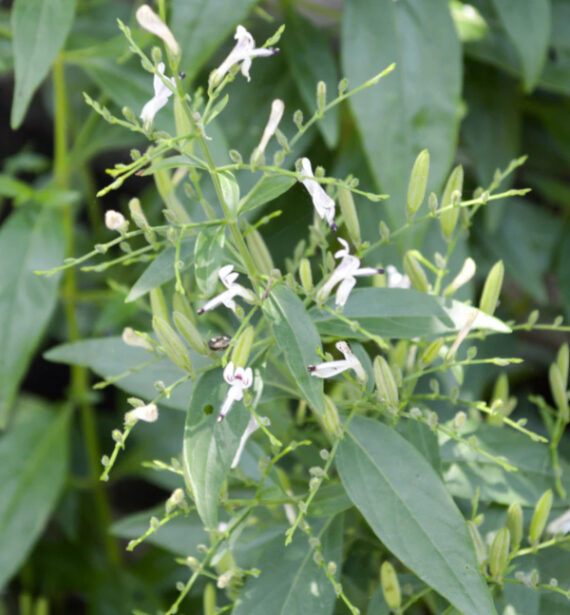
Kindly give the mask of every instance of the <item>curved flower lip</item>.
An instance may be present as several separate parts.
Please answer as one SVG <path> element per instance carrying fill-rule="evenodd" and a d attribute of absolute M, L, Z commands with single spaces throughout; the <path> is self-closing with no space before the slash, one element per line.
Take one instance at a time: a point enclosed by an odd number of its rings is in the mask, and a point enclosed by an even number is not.
<path fill-rule="evenodd" d="M 243 398 L 243 390 L 249 388 L 253 382 L 253 373 L 250 367 L 246 368 L 240 367 L 236 368 L 231 360 L 226 366 L 223 372 L 223 379 L 231 386 L 223 403 L 218 417 L 216 422 L 221 422 L 230 411 L 235 401 L 241 401 Z"/>
<path fill-rule="evenodd" d="M 353 370 L 360 381 L 366 381 L 366 373 L 362 365 L 351 349 L 347 342 L 343 341 L 336 342 L 336 348 L 344 355 L 345 359 L 326 362 L 314 365 L 309 365 L 307 368 L 311 375 L 320 378 L 328 378 L 333 377 L 349 369 Z"/>
<path fill-rule="evenodd" d="M 153 81 L 154 96 L 145 104 L 141 112 L 140 117 L 146 127 L 152 126 L 156 113 L 166 105 L 173 92 L 163 81 L 159 75 L 155 74 Z M 158 65 L 158 72 L 164 77 L 165 64 L 161 62 Z M 175 81 L 173 77 L 165 78 L 175 88 Z"/>
<path fill-rule="evenodd" d="M 337 238 L 343 247 L 335 253 L 335 258 L 342 258 L 341 262 L 336 268 L 317 294 L 317 300 L 321 303 L 325 301 L 335 286 L 338 284 L 335 301 L 337 307 L 341 307 L 345 305 L 352 290 L 356 283 L 356 277 L 366 276 L 384 273 L 382 268 L 360 267 L 360 258 L 350 254 L 348 242 L 341 238 Z"/>
<path fill-rule="evenodd" d="M 233 271 L 234 265 L 227 265 L 220 268 L 218 272 L 218 276 L 227 290 L 213 298 L 196 311 L 199 316 L 207 311 L 214 309 L 221 304 L 235 312 L 237 306 L 234 300 L 234 296 L 240 296 L 247 301 L 251 302 L 256 300 L 253 293 L 236 282 L 239 274 Z"/>
<path fill-rule="evenodd" d="M 302 171 L 305 179 L 300 180 L 308 191 L 312 199 L 316 211 L 320 218 L 326 221 L 333 232 L 339 230 L 334 221 L 335 211 L 335 202 L 326 192 L 321 185 L 315 180 L 310 160 L 306 157 L 301 160 Z"/>
<path fill-rule="evenodd" d="M 236 63 L 242 62 L 241 73 L 250 82 L 249 70 L 251 66 L 253 57 L 266 57 L 279 53 L 279 48 L 255 48 L 255 42 L 251 34 L 242 25 L 238 25 L 234 37 L 237 42 L 232 50 L 219 67 L 214 70 L 210 78 L 210 86 L 216 86 Z"/>

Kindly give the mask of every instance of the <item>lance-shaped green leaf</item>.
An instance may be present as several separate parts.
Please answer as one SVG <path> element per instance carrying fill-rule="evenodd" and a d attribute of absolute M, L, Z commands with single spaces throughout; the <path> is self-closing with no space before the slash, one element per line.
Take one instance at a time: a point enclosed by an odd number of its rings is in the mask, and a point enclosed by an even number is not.
<path fill-rule="evenodd" d="M 322 361 L 316 349 L 321 347 L 320 337 L 309 315 L 305 309 L 301 301 L 293 291 L 282 285 L 273 288 L 268 298 L 263 304 L 264 311 L 272 323 L 275 337 L 278 345 L 284 355 L 285 360 L 299 387 L 308 402 L 318 414 L 324 415 L 325 410 L 323 388 L 323 380 L 310 376 L 307 367 Z"/>
<path fill-rule="evenodd" d="M 206 527 L 212 529 L 216 527 L 218 516 L 218 500 L 225 479 L 249 419 L 249 413 L 241 402 L 235 402 L 231 411 L 222 422 L 217 421 L 220 409 L 230 386 L 224 381 L 221 369 L 206 372 L 195 385 L 187 415 L 184 434 L 183 455 L 183 466 L 185 480 L 193 495 L 197 510 Z"/>
<path fill-rule="evenodd" d="M 389 338 L 411 338 L 453 333 L 462 329 L 474 308 L 455 300 L 445 299 L 420 292 L 413 289 L 363 288 L 353 291 L 344 307 L 342 316 L 356 322 L 367 331 L 376 335 Z M 365 336 L 327 311 L 315 307 L 310 310 L 309 314 L 321 335 L 347 336 L 353 339 L 365 339 Z M 496 318 L 479 311 L 473 325 L 473 329 L 485 329 L 500 333 L 507 333 L 511 330 L 505 323 Z M 333 308 L 333 302 L 329 299 L 329 305 Z"/>
<path fill-rule="evenodd" d="M 310 613 L 312 615 L 330 615 L 335 601 L 335 593 L 332 585 L 321 568 L 314 562 L 312 549 L 304 536 L 298 534 L 290 545 L 286 546 L 281 535 L 269 545 L 257 566 L 262 571 L 258 578 L 249 578 L 236 603 L 233 615 L 302 615 Z M 312 534 L 321 540 L 323 557 L 326 562 L 335 562 L 339 570 L 342 547 L 342 526 L 341 517 L 335 516 L 322 524 L 316 523 Z"/>
<path fill-rule="evenodd" d="M 31 402 L 24 401 L 19 406 L 16 420 L 9 430 L 0 440 L 0 483 L 2 487 L 2 496 L 0 500 L 0 587 L 1 589 L 22 564 L 45 525 L 47 520 L 57 501 L 65 480 L 68 451 L 68 436 L 69 412 L 62 410 L 55 412 Z"/>
<path fill-rule="evenodd" d="M 355 416 L 338 450 L 337 465 L 343 484 L 349 496 L 380 539 L 397 558 L 465 615 L 496 614 L 488 587 L 479 572 L 471 540 L 462 516 L 433 468 L 417 450 L 393 429 L 377 421 Z"/>
<path fill-rule="evenodd" d="M 46 76 L 50 67 L 64 44 L 74 19 L 75 0 L 43 0 L 39 3 L 35 0 L 15 0 L 12 12 L 12 23 L 15 81 L 14 95 L 11 114 L 11 127 L 16 130 L 22 122 L 34 92 Z"/>
<path fill-rule="evenodd" d="M 296 179 L 288 176 L 263 176 L 253 187 L 248 194 L 241 199 L 239 206 L 239 212 L 242 213 L 252 210 L 268 202 L 272 201 L 286 192 L 296 181 Z"/>
<path fill-rule="evenodd" d="M 39 342 L 56 303 L 60 276 L 50 277 L 38 276 L 33 272 L 59 266 L 64 256 L 65 244 L 61 212 L 46 208 L 40 210 L 30 207 L 15 211 L 4 223 L 0 232 L 0 252 L 3 256 L 0 280 L 0 428 L 6 424 L 10 406 L 33 353 Z"/>
<path fill-rule="evenodd" d="M 223 249 L 225 236 L 224 233 L 224 228 L 208 227 L 200 231 L 196 241 L 194 255 L 194 263 L 196 283 L 200 289 L 205 295 L 210 296 L 214 293 L 218 279 L 217 272 L 224 263 L 224 254 Z"/>

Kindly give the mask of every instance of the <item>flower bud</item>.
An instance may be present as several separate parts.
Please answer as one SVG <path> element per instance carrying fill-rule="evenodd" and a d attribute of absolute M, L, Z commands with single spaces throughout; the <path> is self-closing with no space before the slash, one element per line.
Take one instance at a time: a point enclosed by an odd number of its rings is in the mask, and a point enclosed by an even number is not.
<path fill-rule="evenodd" d="M 125 423 L 130 423 L 136 421 L 141 420 L 145 422 L 155 422 L 158 418 L 158 409 L 155 404 L 151 403 L 143 406 L 139 406 L 130 411 L 125 414 Z"/>
<path fill-rule="evenodd" d="M 182 313 L 175 311 L 173 313 L 173 320 L 177 330 L 189 345 L 200 354 L 207 354 L 208 350 L 206 344 L 202 338 L 198 330 L 192 322 Z"/>
<path fill-rule="evenodd" d="M 443 293 L 445 297 L 448 297 L 455 293 L 459 288 L 471 280 L 476 271 L 476 265 L 474 260 L 469 257 L 465 261 L 461 270 L 449 285 L 445 289 Z"/>
<path fill-rule="evenodd" d="M 349 234 L 355 245 L 359 245 L 361 241 L 360 227 L 352 192 L 343 186 L 338 187 L 338 193 L 340 208 Z"/>
<path fill-rule="evenodd" d="M 389 365 L 383 356 L 379 355 L 374 359 L 374 376 L 379 399 L 387 405 L 390 412 L 396 414 L 398 410 L 399 397 L 395 380 Z"/>
<path fill-rule="evenodd" d="M 505 527 L 499 530 L 496 534 L 490 549 L 489 560 L 489 565 L 491 574 L 497 582 L 501 582 L 504 573 L 508 562 L 509 549 L 510 543 L 510 537 L 509 530 Z"/>
<path fill-rule="evenodd" d="M 381 220 L 379 224 L 379 234 L 381 238 L 382 241 L 386 243 L 389 242 L 390 236 L 390 230 L 387 224 L 382 220 Z"/>
<path fill-rule="evenodd" d="M 443 344 L 443 338 L 439 338 L 430 343 L 429 345 L 422 354 L 421 361 L 422 366 L 427 366 L 431 364 L 435 359 L 438 355 Z"/>
<path fill-rule="evenodd" d="M 557 362 L 550 365 L 549 374 L 549 381 L 552 395 L 561 417 L 564 422 L 568 422 L 569 418 L 568 399 L 566 389 L 563 383 L 563 379 Z"/>
<path fill-rule="evenodd" d="M 422 203 L 425 195 L 429 170 L 429 153 L 427 149 L 423 149 L 417 157 L 414 163 L 409 182 L 408 189 L 406 207 L 406 213 L 408 220 L 412 219 Z"/>
<path fill-rule="evenodd" d="M 149 352 L 153 352 L 154 350 L 152 344 L 143 337 L 139 335 L 130 327 L 126 327 L 123 331 L 122 335 L 122 339 L 125 344 L 129 346 L 135 347 L 139 347 Z"/>
<path fill-rule="evenodd" d="M 132 198 L 129 202 L 128 206 L 130 211 L 131 218 L 137 227 L 143 230 L 147 230 L 149 228 L 149 224 L 147 219 L 142 210 L 139 198 Z"/>
<path fill-rule="evenodd" d="M 488 557 L 487 548 L 480 534 L 476 524 L 473 521 L 469 520 L 467 522 L 467 528 L 471 537 L 473 543 L 478 564 L 481 568 L 486 565 Z"/>
<path fill-rule="evenodd" d="M 256 229 L 251 228 L 246 236 L 246 240 L 253 262 L 260 273 L 269 276 L 274 266 L 271 255 L 260 233 Z"/>
<path fill-rule="evenodd" d="M 151 311 L 153 316 L 157 316 L 168 322 L 169 318 L 168 311 L 165 298 L 161 288 L 157 287 L 150 291 L 149 296 L 150 294 Z"/>
<path fill-rule="evenodd" d="M 508 509 L 506 526 L 510 534 L 510 540 L 513 552 L 514 551 L 518 550 L 523 536 L 523 513 L 521 505 L 517 502 L 513 502 Z"/>
<path fill-rule="evenodd" d="M 568 386 L 569 360 L 569 346 L 567 342 L 561 346 L 557 355 L 557 362 L 560 373 L 561 374 L 563 387 L 566 389 Z"/>
<path fill-rule="evenodd" d="M 176 312 L 183 314 L 188 320 L 194 324 L 196 324 L 195 314 L 189 302 L 186 297 L 182 293 L 178 292 L 174 292 L 172 301 L 173 309 Z"/>
<path fill-rule="evenodd" d="M 408 250 L 404 257 L 404 269 L 406 274 L 409 278 L 413 287 L 423 292 L 429 292 L 429 283 L 426 274 L 416 256 L 420 254 L 415 250 Z"/>
<path fill-rule="evenodd" d="M 545 527 L 551 509 L 553 496 L 551 488 L 542 495 L 535 508 L 529 531 L 529 541 L 531 545 L 536 545 L 539 541 Z"/>
<path fill-rule="evenodd" d="M 396 572 L 392 564 L 388 561 L 384 561 L 381 566 L 380 573 L 382 592 L 385 600 L 390 609 L 395 610 L 399 609 L 401 605 L 401 592 L 399 583 Z"/>
<path fill-rule="evenodd" d="M 331 439 L 340 438 L 342 437 L 342 429 L 340 424 L 340 420 L 337 408 L 332 399 L 328 395 L 324 395 L 325 407 L 325 412 L 322 418 L 322 424 L 327 434 Z"/>
<path fill-rule="evenodd" d="M 338 86 L 338 92 L 339 96 L 343 94 L 347 90 L 349 83 L 347 78 L 344 78 L 339 81 Z"/>
<path fill-rule="evenodd" d="M 152 322 L 154 330 L 161 345 L 168 356 L 177 366 L 187 371 L 192 372 L 192 366 L 189 354 L 183 342 L 168 322 L 158 316 L 153 316 Z"/>
<path fill-rule="evenodd" d="M 452 204 L 454 197 L 457 192 L 461 195 L 463 184 L 463 169 L 461 165 L 457 165 L 451 173 L 447 182 L 442 196 L 441 207 L 444 208 L 448 207 Z M 460 211 L 458 207 L 454 207 L 442 212 L 440 218 L 440 222 L 445 239 L 449 242 L 451 239 L 457 222 Z"/>
<path fill-rule="evenodd" d="M 323 81 L 319 81 L 317 85 L 317 108 L 319 115 L 323 115 L 326 104 L 326 83 Z"/>
<path fill-rule="evenodd" d="M 180 47 L 169 28 L 148 5 L 144 4 L 139 7 L 136 13 L 136 18 L 141 27 L 162 39 L 172 56 L 176 59 L 180 57 Z"/>
<path fill-rule="evenodd" d="M 312 292 L 313 288 L 313 283 L 311 267 L 310 262 L 307 258 L 303 258 L 300 263 L 299 268 L 299 277 L 304 290 L 308 294 Z"/>
<path fill-rule="evenodd" d="M 213 583 L 207 583 L 204 591 L 203 598 L 203 611 L 204 615 L 214 615 L 218 612 L 216 602 L 216 591 L 215 587 Z"/>
<path fill-rule="evenodd" d="M 112 231 L 117 231 L 123 233 L 126 231 L 129 223 L 128 222 L 121 213 L 114 210 L 108 210 L 105 214 L 105 224 L 108 229 Z"/>
<path fill-rule="evenodd" d="M 480 300 L 479 307 L 485 313 L 492 315 L 495 311 L 502 286 L 504 274 L 504 266 L 502 261 L 498 261 L 491 269 L 486 279 Z"/>
<path fill-rule="evenodd" d="M 245 367 L 248 361 L 254 336 L 254 329 L 252 326 L 248 326 L 239 336 L 234 345 L 232 355 L 232 361 L 236 367 Z"/>
<path fill-rule="evenodd" d="M 300 130 L 302 128 L 303 122 L 303 112 L 299 109 L 294 112 L 293 117 L 293 121 L 298 129 Z"/>

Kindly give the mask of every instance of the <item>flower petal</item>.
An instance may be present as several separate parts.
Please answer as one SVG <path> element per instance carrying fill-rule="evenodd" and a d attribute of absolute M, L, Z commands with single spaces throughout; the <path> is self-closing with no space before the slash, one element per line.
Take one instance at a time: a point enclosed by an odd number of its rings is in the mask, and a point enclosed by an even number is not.
<path fill-rule="evenodd" d="M 356 283 L 356 279 L 353 277 L 346 277 L 339 286 L 337 290 L 335 301 L 337 306 L 340 307 L 344 306 L 348 298 L 351 291 Z"/>

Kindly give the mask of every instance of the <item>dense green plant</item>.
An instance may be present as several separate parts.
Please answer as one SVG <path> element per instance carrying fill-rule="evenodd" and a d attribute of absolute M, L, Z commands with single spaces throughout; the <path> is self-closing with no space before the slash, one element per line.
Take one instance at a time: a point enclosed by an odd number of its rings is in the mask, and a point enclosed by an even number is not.
<path fill-rule="evenodd" d="M 568 607 L 570 559 L 567 550 L 569 492 L 568 445 L 568 329 L 555 311 L 568 309 L 568 235 L 563 164 L 547 148 L 569 157 L 563 126 L 570 83 L 570 50 L 563 33 L 570 16 L 561 0 L 446 2 L 345 0 L 342 12 L 306 2 L 259 5 L 255 0 L 159 1 L 154 6 L 66 0 L 17 0 L 1 30 L 15 59 L 11 127 L 21 126 L 38 86 L 52 69 L 54 162 L 25 149 L 6 159 L 0 178 L 0 193 L 13 204 L 0 232 L 0 244 L 11 259 L 0 285 L 3 353 L 0 375 L 2 486 L 0 505 L 0 584 L 10 584 L 5 609 L 17 602 L 20 613 L 72 612 L 78 594 L 92 613 L 321 613 L 564 613 Z M 71 365 L 69 388 L 56 405 L 19 389 L 50 321 L 51 346 L 44 359 Z M 108 489 L 121 508 L 134 478 L 137 498 L 157 485 L 161 504 L 114 519 Z M 104 182 L 89 167 L 95 156 L 111 149 Z M 550 305 L 543 278 L 551 269 L 548 291 L 559 290 L 560 305 Z M 340 72 L 329 38 L 340 39 Z M 540 194 L 533 205 L 527 184 Z M 115 412 L 98 415 L 112 400 Z M 92 387 L 87 368 L 100 377 Z"/>

